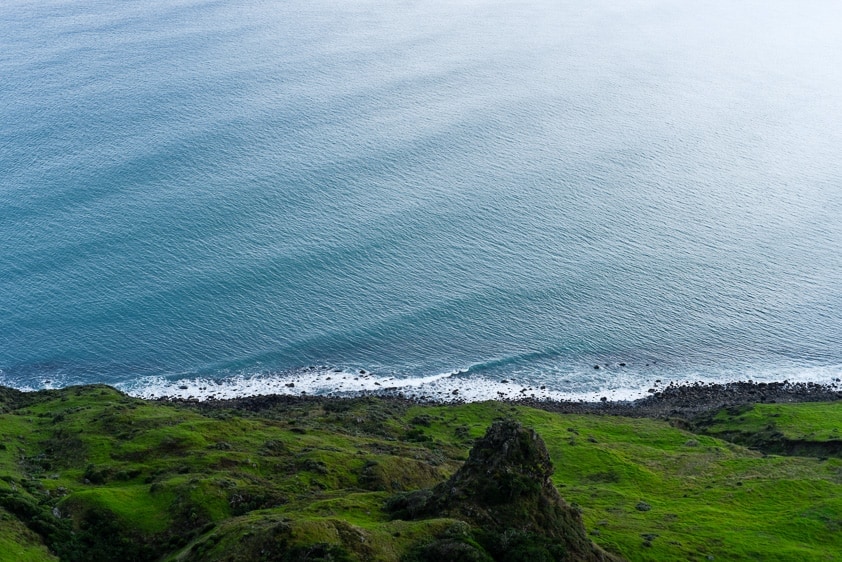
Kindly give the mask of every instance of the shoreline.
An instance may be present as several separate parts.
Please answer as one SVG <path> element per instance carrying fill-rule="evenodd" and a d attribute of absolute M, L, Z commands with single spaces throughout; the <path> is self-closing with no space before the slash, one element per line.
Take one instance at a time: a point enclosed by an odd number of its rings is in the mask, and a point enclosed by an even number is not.
<path fill-rule="evenodd" d="M 458 396 L 445 400 L 426 397 L 408 396 L 402 392 L 389 389 L 377 391 L 362 391 L 345 395 L 327 395 L 272 393 L 225 398 L 198 399 L 193 397 L 161 396 L 152 398 L 138 397 L 107 384 L 72 385 L 61 389 L 22 390 L 0 385 L 0 406 L 25 402 L 27 396 L 55 393 L 67 388 L 108 387 L 139 400 L 187 406 L 204 410 L 236 410 L 259 412 L 278 406 L 295 405 L 318 405 L 345 401 L 350 402 L 373 399 L 409 405 L 456 405 L 474 402 L 496 402 L 527 406 L 555 413 L 621 416 L 654 419 L 691 418 L 701 414 L 725 408 L 760 403 L 842 402 L 842 385 L 835 383 L 828 384 L 809 382 L 767 382 L 741 381 L 722 383 L 672 383 L 656 390 L 651 388 L 649 395 L 635 400 L 612 400 L 604 397 L 601 401 L 563 400 L 523 396 L 516 398 L 503 397 L 486 400 L 466 400 Z"/>
<path fill-rule="evenodd" d="M 630 401 L 618 401 L 606 400 L 597 402 L 552 400 L 529 398 L 488 400 L 490 401 L 528 406 L 556 413 L 606 415 L 663 419 L 674 417 L 692 417 L 707 412 L 723 408 L 758 403 L 842 402 L 842 390 L 838 385 L 806 382 L 744 382 L 670 384 L 646 397 Z M 204 400 L 162 397 L 151 401 L 190 405 L 206 410 L 225 409 L 243 410 L 258 412 L 279 405 L 302 404 L 319 404 L 340 401 L 364 400 L 373 398 L 386 401 L 394 401 L 412 405 L 437 405 L 460 404 L 469 402 L 460 399 L 447 401 L 409 397 L 400 393 L 376 392 L 366 392 L 351 396 L 334 396 L 275 394 L 247 396 L 234 398 Z"/>
<path fill-rule="evenodd" d="M 93 372 L 83 378 L 45 375 L 38 381 L 18 380 L 0 370 L 0 384 L 28 392 L 97 383 L 107 384 L 133 397 L 144 399 L 226 400 L 268 395 L 311 396 L 344 398 L 369 395 L 399 397 L 425 402 L 442 403 L 480 402 L 488 400 L 575 403 L 607 402 L 616 403 L 646 402 L 653 395 L 674 395 L 675 388 L 720 387 L 745 389 L 745 385 L 755 384 L 762 395 L 769 393 L 763 385 L 819 385 L 830 391 L 842 389 L 842 364 L 815 368 L 786 369 L 776 372 L 745 370 L 709 373 L 694 371 L 681 373 L 670 370 L 641 372 L 625 362 L 601 365 L 599 376 L 591 374 L 597 371 L 564 373 L 556 377 L 536 377 L 522 372 L 473 373 L 471 368 L 442 372 L 400 375 L 357 368 L 340 368 L 323 365 L 304 367 L 287 371 L 262 370 L 236 373 L 147 375 L 124 373 L 118 377 Z"/>

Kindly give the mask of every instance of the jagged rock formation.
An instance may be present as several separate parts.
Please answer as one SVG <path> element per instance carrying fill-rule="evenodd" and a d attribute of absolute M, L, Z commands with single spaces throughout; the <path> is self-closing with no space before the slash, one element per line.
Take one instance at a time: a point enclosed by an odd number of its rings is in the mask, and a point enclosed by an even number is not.
<path fill-rule="evenodd" d="M 554 469 L 544 442 L 536 432 L 514 421 L 500 421 L 493 424 L 482 439 L 478 440 L 464 465 L 447 481 L 430 490 L 404 495 L 390 502 L 389 507 L 396 518 L 448 517 L 463 520 L 480 530 L 477 536 L 478 542 L 497 560 L 523 560 L 615 561 L 620 559 L 603 551 L 588 539 L 579 513 L 562 499 L 551 480 Z"/>

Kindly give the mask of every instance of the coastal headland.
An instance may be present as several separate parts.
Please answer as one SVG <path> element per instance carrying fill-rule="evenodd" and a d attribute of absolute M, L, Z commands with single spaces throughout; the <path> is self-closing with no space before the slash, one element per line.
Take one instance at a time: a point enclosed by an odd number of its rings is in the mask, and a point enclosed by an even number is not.
<path fill-rule="evenodd" d="M 141 400 L 100 384 L 26 393 L 0 387 L 0 560 L 667 560 L 828 560 L 842 555 L 842 395 L 836 387 L 805 383 L 747 383 L 670 385 L 634 402 L 554 402 L 534 400 L 439 404 L 391 396 L 332 398 L 313 396 L 256 396 L 227 400 Z"/>

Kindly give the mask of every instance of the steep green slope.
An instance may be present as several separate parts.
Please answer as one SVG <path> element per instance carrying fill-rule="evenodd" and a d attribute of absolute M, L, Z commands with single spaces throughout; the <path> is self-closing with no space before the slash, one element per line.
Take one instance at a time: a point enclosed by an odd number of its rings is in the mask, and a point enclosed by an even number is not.
<path fill-rule="evenodd" d="M 429 407 L 376 399 L 336 400 L 270 399 L 234 411 L 225 405 L 181 405 L 137 400 L 100 385 L 22 395 L 9 391 L 0 394 L 0 560 L 99 560 L 276 560 L 408 560 L 433 541 L 471 542 L 479 530 L 453 517 L 394 520 L 382 507 L 398 493 L 435 486 L 454 474 L 467 458 L 471 445 L 496 419 L 513 418 L 542 435 L 555 468 L 552 480 L 566 501 L 580 511 L 590 538 L 607 551 L 635 560 L 829 560 L 842 557 L 842 460 L 835 458 L 768 456 L 708 435 L 693 434 L 657 420 L 602 416 L 562 415 L 500 402 Z M 836 405 L 796 404 L 758 413 L 744 429 L 755 432 L 769 417 L 797 437 L 799 431 L 834 438 Z M 826 408 L 825 414 L 807 413 L 809 408 Z M 729 423 L 727 411 L 715 419 Z"/>
<path fill-rule="evenodd" d="M 800 404 L 755 404 L 723 409 L 700 416 L 694 421 L 696 429 L 707 434 L 730 440 L 768 453 L 822 457 L 842 457 L 842 408 L 839 403 L 804 403 Z"/>

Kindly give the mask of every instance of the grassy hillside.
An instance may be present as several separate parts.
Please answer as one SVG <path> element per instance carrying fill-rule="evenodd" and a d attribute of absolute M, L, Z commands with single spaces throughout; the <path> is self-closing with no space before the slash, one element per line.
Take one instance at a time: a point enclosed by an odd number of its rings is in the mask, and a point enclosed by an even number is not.
<path fill-rule="evenodd" d="M 580 511 L 591 539 L 607 551 L 634 560 L 832 560 L 842 558 L 842 465 L 834 444 L 842 425 L 842 404 L 760 405 L 714 412 L 702 419 L 674 425 L 695 428 L 695 434 L 659 420 L 589 415 L 565 415 L 499 402 L 428 407 L 378 399 L 334 400 L 275 399 L 252 409 L 170 404 L 133 399 L 102 385 L 26 394 L 0 391 L 0 560 L 423 560 L 432 541 L 467 544 L 477 539 L 479 532 L 460 520 L 434 517 L 409 521 L 391 519 L 383 504 L 402 492 L 435 486 L 453 474 L 466 459 L 472 444 L 495 419 L 514 418 L 542 435 L 556 470 L 552 479 L 564 498 Z M 784 445 L 773 455 L 774 443 L 798 442 L 801 448 Z"/>

